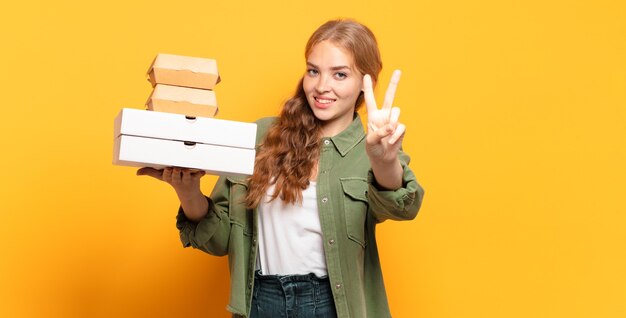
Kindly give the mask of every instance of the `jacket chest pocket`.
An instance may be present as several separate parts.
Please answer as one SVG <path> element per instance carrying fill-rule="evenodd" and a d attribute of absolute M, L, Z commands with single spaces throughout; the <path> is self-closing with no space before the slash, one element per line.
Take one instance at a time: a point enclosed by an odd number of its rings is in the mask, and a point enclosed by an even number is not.
<path fill-rule="evenodd" d="M 230 177 L 226 177 L 229 182 L 229 216 L 231 225 L 235 225 L 241 227 L 245 235 L 252 235 L 252 214 L 246 207 L 246 201 L 245 203 L 248 185 L 246 180 L 242 180 Z"/>
<path fill-rule="evenodd" d="M 368 244 L 365 235 L 365 226 L 368 207 L 367 193 L 368 185 L 366 178 L 359 178 L 353 177 L 351 178 L 340 178 L 341 183 L 344 194 L 344 210 L 346 225 L 347 237 L 364 247 Z"/>

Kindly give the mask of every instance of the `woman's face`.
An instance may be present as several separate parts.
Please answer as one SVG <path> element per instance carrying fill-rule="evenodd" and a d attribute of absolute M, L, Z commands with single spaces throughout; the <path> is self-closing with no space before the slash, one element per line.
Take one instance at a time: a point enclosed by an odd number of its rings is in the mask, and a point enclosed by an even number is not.
<path fill-rule="evenodd" d="M 309 104 L 315 116 L 323 122 L 322 129 L 324 136 L 333 136 L 339 133 L 349 126 L 352 121 L 356 101 L 362 89 L 362 74 L 356 70 L 353 57 L 343 49 L 328 41 L 323 41 L 312 47 L 307 60 L 307 69 L 303 81 L 303 87 Z"/>

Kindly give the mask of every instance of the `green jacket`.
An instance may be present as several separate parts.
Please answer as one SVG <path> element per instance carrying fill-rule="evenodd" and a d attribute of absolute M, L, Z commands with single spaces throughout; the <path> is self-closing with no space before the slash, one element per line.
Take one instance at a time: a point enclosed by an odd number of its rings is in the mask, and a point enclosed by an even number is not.
<path fill-rule="evenodd" d="M 404 170 L 402 188 L 394 191 L 382 191 L 377 189 L 365 149 L 365 133 L 358 114 L 349 127 L 336 136 L 322 139 L 317 184 L 317 197 L 324 242 L 324 251 L 338 317 L 379 318 L 391 316 L 387 300 L 375 237 L 375 225 L 388 219 L 397 220 L 411 220 L 417 215 L 424 193 L 408 165 L 409 156 L 400 151 L 399 158 Z M 258 250 L 257 237 L 257 210 L 246 209 L 244 202 L 247 189 L 247 178 L 220 177 L 209 198 L 209 213 L 197 224 L 187 220 L 181 207 L 177 217 L 177 227 L 184 247 L 193 247 L 217 256 L 229 255 L 229 262 L 231 290 L 228 311 L 246 317 L 250 311 L 254 274 Z M 257 146 L 262 141 L 274 119 L 265 118 L 258 121 Z"/>

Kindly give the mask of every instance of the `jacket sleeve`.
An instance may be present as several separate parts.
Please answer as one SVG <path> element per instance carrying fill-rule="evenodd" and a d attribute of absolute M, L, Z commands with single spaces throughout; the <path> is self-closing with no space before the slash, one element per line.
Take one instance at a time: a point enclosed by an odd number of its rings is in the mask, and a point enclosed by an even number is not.
<path fill-rule="evenodd" d="M 377 186 L 373 172 L 371 168 L 368 173 L 368 181 L 369 185 L 368 192 L 368 200 L 370 207 L 370 212 L 378 222 L 382 222 L 388 219 L 397 220 L 410 220 L 415 218 L 420 208 L 424 194 L 424 190 L 417 181 L 416 177 L 408 165 L 410 161 L 410 157 L 405 153 L 400 151 L 398 156 L 403 169 L 402 183 L 402 187 L 396 190 L 380 190 Z"/>
<path fill-rule="evenodd" d="M 200 222 L 196 223 L 189 220 L 185 217 L 182 207 L 179 208 L 176 225 L 180 232 L 180 238 L 184 247 L 191 247 L 199 249 L 216 256 L 222 256 L 228 253 L 231 229 L 232 223 L 237 223 L 236 216 L 232 217 L 235 220 L 231 220 L 231 216 L 235 211 L 230 209 L 230 204 L 237 204 L 230 201 L 231 193 L 231 185 L 233 185 L 233 179 L 221 176 L 218 180 L 209 198 L 205 196 L 209 204 L 209 210 L 206 216 Z M 257 128 L 256 144 L 258 148 L 270 126 L 275 122 L 276 118 L 272 117 L 267 117 L 256 120 Z"/>
<path fill-rule="evenodd" d="M 180 233 L 180 237 L 183 247 L 192 247 L 206 252 L 213 255 L 222 256 L 228 254 L 228 245 L 230 234 L 231 224 L 228 211 L 229 205 L 229 185 L 226 177 L 220 177 L 215 186 L 210 197 L 204 197 L 208 200 L 209 206 L 207 215 L 197 223 L 187 219 L 181 206 L 178 212 L 176 225 Z"/>

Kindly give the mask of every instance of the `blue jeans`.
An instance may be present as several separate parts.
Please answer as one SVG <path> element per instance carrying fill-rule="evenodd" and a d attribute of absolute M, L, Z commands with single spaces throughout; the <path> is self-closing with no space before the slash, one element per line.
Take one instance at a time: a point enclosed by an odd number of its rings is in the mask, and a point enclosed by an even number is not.
<path fill-rule="evenodd" d="M 250 318 L 332 318 L 337 317 L 334 305 L 331 286 L 327 276 L 320 278 L 311 273 L 306 275 L 287 275 L 283 276 L 275 275 L 261 275 L 257 270 L 255 277 L 253 296 Z"/>

